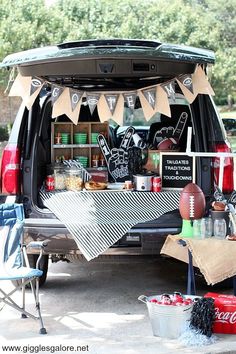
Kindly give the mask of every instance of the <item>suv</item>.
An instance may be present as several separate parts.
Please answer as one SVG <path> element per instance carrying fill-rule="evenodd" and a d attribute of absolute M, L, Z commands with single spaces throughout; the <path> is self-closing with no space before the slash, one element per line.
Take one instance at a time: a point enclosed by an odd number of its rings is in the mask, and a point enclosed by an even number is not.
<path fill-rule="evenodd" d="M 212 51 L 189 47 L 159 43 L 155 41 L 137 40 L 91 40 L 74 42 L 12 54 L 6 57 L 0 65 L 5 68 L 16 67 L 22 76 L 40 78 L 51 84 L 60 85 L 88 92 L 130 91 L 164 83 L 182 74 L 193 74 L 199 64 L 206 72 L 207 67 L 213 65 L 215 59 Z M 30 110 L 22 103 L 15 120 L 8 144 L 2 154 L 1 179 L 2 190 L 1 201 L 14 201 L 23 203 L 25 208 L 25 236 L 26 242 L 34 240 L 48 240 L 47 252 L 41 264 L 44 274 L 41 280 L 42 284 L 46 279 L 48 259 L 49 254 L 53 261 L 62 260 L 76 260 L 83 257 L 68 229 L 44 204 L 39 195 L 47 174 L 46 166 L 52 162 L 52 122 L 71 121 L 64 115 L 52 119 L 51 85 L 44 86 Z M 187 128 L 192 127 L 194 133 L 191 145 L 192 151 L 203 152 L 229 152 L 230 149 L 223 126 L 210 96 L 206 94 L 199 94 L 190 105 L 179 87 L 175 81 L 175 97 L 169 98 L 172 119 L 164 116 L 157 112 L 148 122 L 145 118 L 138 97 L 134 109 L 130 112 L 126 104 L 124 108 L 123 126 L 132 125 L 146 144 L 151 144 L 153 140 L 152 127 L 160 123 L 171 125 L 172 120 L 177 118 L 182 110 L 188 112 L 189 117 L 179 145 L 179 151 L 186 152 L 187 138 Z M 120 255 L 129 254 L 157 254 L 167 235 L 180 232 L 182 221 L 177 209 L 170 203 L 169 212 L 154 220 L 137 224 L 108 250 L 104 254 Z M 219 160 L 208 157 L 196 157 L 196 183 L 200 186 L 207 198 L 211 198 L 213 193 L 214 180 L 219 172 Z M 109 140 L 111 146 L 119 148 L 125 129 L 110 119 Z M 233 189 L 233 161 L 228 157 L 225 161 L 223 192 L 230 193 Z M 82 100 L 79 121 L 100 121 L 97 109 L 91 114 L 85 98 Z M 37 255 L 31 254 L 31 263 L 36 262 Z"/>

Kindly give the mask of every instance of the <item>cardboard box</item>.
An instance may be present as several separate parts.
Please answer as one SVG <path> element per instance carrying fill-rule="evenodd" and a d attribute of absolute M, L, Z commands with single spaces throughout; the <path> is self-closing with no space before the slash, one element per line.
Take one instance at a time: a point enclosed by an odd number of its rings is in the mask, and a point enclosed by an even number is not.
<path fill-rule="evenodd" d="M 234 334 L 236 334 L 236 296 L 230 295 L 226 295 L 215 293 L 208 292 L 204 297 L 210 297 L 214 299 L 215 311 L 215 319 L 213 325 L 213 333 Z"/>

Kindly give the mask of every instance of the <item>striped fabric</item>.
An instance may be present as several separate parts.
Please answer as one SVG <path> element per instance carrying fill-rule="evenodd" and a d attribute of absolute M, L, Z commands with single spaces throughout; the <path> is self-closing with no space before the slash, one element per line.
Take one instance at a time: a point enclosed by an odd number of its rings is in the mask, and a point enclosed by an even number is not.
<path fill-rule="evenodd" d="M 88 192 L 84 191 L 79 192 L 67 191 L 51 193 L 47 193 L 41 192 L 41 196 L 45 206 L 53 212 L 61 222 L 63 222 L 75 240 L 80 250 L 88 261 L 101 254 L 116 242 L 137 223 L 148 221 L 155 219 L 167 212 L 178 208 L 180 192 L 162 192 L 158 193 L 146 192 L 120 191 L 106 191 L 92 191 Z"/>

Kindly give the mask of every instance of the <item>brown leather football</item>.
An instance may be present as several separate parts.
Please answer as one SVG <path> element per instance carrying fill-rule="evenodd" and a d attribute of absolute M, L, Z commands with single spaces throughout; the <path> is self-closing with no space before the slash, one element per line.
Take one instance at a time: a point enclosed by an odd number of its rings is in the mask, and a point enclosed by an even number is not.
<path fill-rule="evenodd" d="M 199 219 L 202 218 L 205 212 L 205 207 L 206 205 L 204 193 L 198 185 L 194 183 L 189 183 L 182 190 L 180 195 L 179 208 L 182 219 L 189 220 Z"/>

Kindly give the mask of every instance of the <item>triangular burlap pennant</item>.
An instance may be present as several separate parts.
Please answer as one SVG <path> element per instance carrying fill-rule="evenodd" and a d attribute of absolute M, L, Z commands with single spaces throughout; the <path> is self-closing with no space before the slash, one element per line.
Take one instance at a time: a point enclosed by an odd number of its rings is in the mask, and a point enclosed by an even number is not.
<path fill-rule="evenodd" d="M 147 90 L 142 90 L 142 93 L 151 107 L 152 107 L 153 110 L 155 110 L 156 102 L 156 86 L 155 88 L 145 89 Z"/>
<path fill-rule="evenodd" d="M 41 79 L 36 77 L 32 77 L 31 82 L 30 92 L 30 96 L 34 94 L 35 90 L 36 92 L 37 90 L 42 88 L 44 81 Z"/>
<path fill-rule="evenodd" d="M 165 115 L 169 117 L 171 117 L 170 105 L 169 104 L 168 96 L 166 92 L 163 88 L 162 85 L 157 85 L 157 103 L 156 110 L 160 113 Z"/>
<path fill-rule="evenodd" d="M 184 74 L 186 75 L 181 75 L 178 77 L 176 79 L 183 84 L 185 88 L 189 90 L 192 94 L 194 94 L 192 80 L 192 75 L 190 74 Z"/>
<path fill-rule="evenodd" d="M 64 89 L 64 87 L 58 85 L 54 85 L 54 83 L 51 87 L 51 101 L 53 106 L 58 99 L 62 93 Z"/>
<path fill-rule="evenodd" d="M 116 108 L 117 103 L 119 96 L 119 94 L 104 94 L 108 107 L 112 115 L 113 115 L 114 112 Z"/>
<path fill-rule="evenodd" d="M 169 82 L 161 84 L 162 88 L 166 91 L 168 98 L 171 98 L 174 102 L 175 100 L 175 80 L 172 80 Z"/>
<path fill-rule="evenodd" d="M 150 119 L 151 119 L 155 112 L 150 105 L 144 95 L 141 89 L 140 91 L 139 89 L 138 94 L 143 111 L 145 119 L 148 121 Z M 157 96 L 156 103 L 158 99 L 158 97 Z"/>
<path fill-rule="evenodd" d="M 19 73 L 16 78 L 10 90 L 9 95 L 10 96 L 18 96 L 22 97 L 22 100 L 25 96 L 29 97 L 30 96 L 31 78 L 32 77 L 26 76 L 28 77 L 23 76 Z"/>
<path fill-rule="evenodd" d="M 116 108 L 113 114 L 112 119 L 116 122 L 121 126 L 123 125 L 124 118 L 124 98 L 122 94 L 120 94 L 117 103 Z"/>
<path fill-rule="evenodd" d="M 204 72 L 201 66 L 199 65 L 198 65 L 193 75 L 192 74 L 193 84 L 193 89 L 195 94 L 199 94 L 197 93 L 204 94 L 215 95 L 215 94 L 209 82 L 207 77 Z"/>
<path fill-rule="evenodd" d="M 29 109 L 31 108 L 33 104 L 41 89 L 41 87 L 37 88 L 35 92 L 30 96 L 30 92 L 32 79 L 31 77 L 25 77 L 20 74 L 18 74 L 13 84 L 9 93 L 9 96 L 20 96 L 22 99 L 26 107 Z"/>
<path fill-rule="evenodd" d="M 71 89 L 72 88 L 69 88 L 69 92 L 70 98 L 71 108 L 72 112 L 73 112 L 80 101 L 83 94 L 83 92 Z"/>
<path fill-rule="evenodd" d="M 87 100 L 89 107 L 91 115 L 92 115 L 99 101 L 101 94 L 99 93 L 90 94 L 86 93 Z"/>
<path fill-rule="evenodd" d="M 31 106 L 32 107 L 35 100 L 39 94 L 41 90 L 41 87 L 40 87 L 30 96 L 25 96 L 23 99 L 23 101 L 26 107 L 30 110 Z"/>
<path fill-rule="evenodd" d="M 40 79 L 33 77 L 31 80 L 30 92 L 30 96 L 27 96 L 23 97 L 23 101 L 27 108 L 29 109 L 32 107 L 35 100 L 39 94 L 43 86 L 44 82 L 42 79 Z"/>
<path fill-rule="evenodd" d="M 134 111 L 135 107 L 136 100 L 137 94 L 136 92 L 130 92 L 128 93 L 123 93 L 123 96 L 126 103 L 129 108 L 133 111 Z"/>
<path fill-rule="evenodd" d="M 191 74 L 189 75 L 183 75 L 181 76 L 176 78 L 176 80 L 183 94 L 189 103 L 192 103 L 196 97 L 197 94 L 194 93 L 194 91 L 192 79 L 192 75 Z M 185 77 L 187 78 L 184 78 Z"/>
<path fill-rule="evenodd" d="M 108 107 L 106 99 L 104 94 L 102 94 L 100 98 L 97 106 L 98 112 L 99 117 L 101 122 L 104 122 L 109 120 L 110 119 L 111 119 L 120 125 L 123 125 L 124 105 L 124 99 L 122 94 L 118 94 L 118 98 L 115 110 L 112 117 L 109 107 L 108 109 Z"/>
<path fill-rule="evenodd" d="M 65 114 L 66 108 L 67 101 L 66 103 L 67 97 L 67 90 L 70 90 L 67 88 L 65 88 L 61 94 L 55 102 L 52 107 L 52 118 L 58 117 L 59 116 Z M 69 103 L 70 105 L 70 101 L 69 99 Z"/>
<path fill-rule="evenodd" d="M 70 91 L 68 87 L 67 89 L 66 87 L 64 96 L 65 100 L 65 113 L 75 125 L 77 125 L 79 118 L 79 116 L 81 105 L 83 94 L 83 92 L 80 92 L 81 96 L 79 101 L 76 105 L 74 109 L 72 111 L 71 103 L 71 99 L 70 101 L 71 96 L 70 95 Z"/>
<path fill-rule="evenodd" d="M 69 88 L 65 88 L 60 96 L 54 104 L 53 107 L 52 114 L 52 118 L 58 117 L 59 116 L 63 114 L 67 115 L 71 120 L 74 124 L 77 124 L 78 123 L 79 115 L 81 104 L 81 99 L 79 102 L 76 106 L 76 108 L 72 112 L 70 97 L 70 93 Z"/>
<path fill-rule="evenodd" d="M 107 102 L 103 93 L 100 97 L 98 104 L 97 103 L 98 114 L 101 122 L 104 122 L 110 119 L 111 117 L 111 113 L 108 107 Z M 114 121 L 114 118 L 113 119 Z"/>

